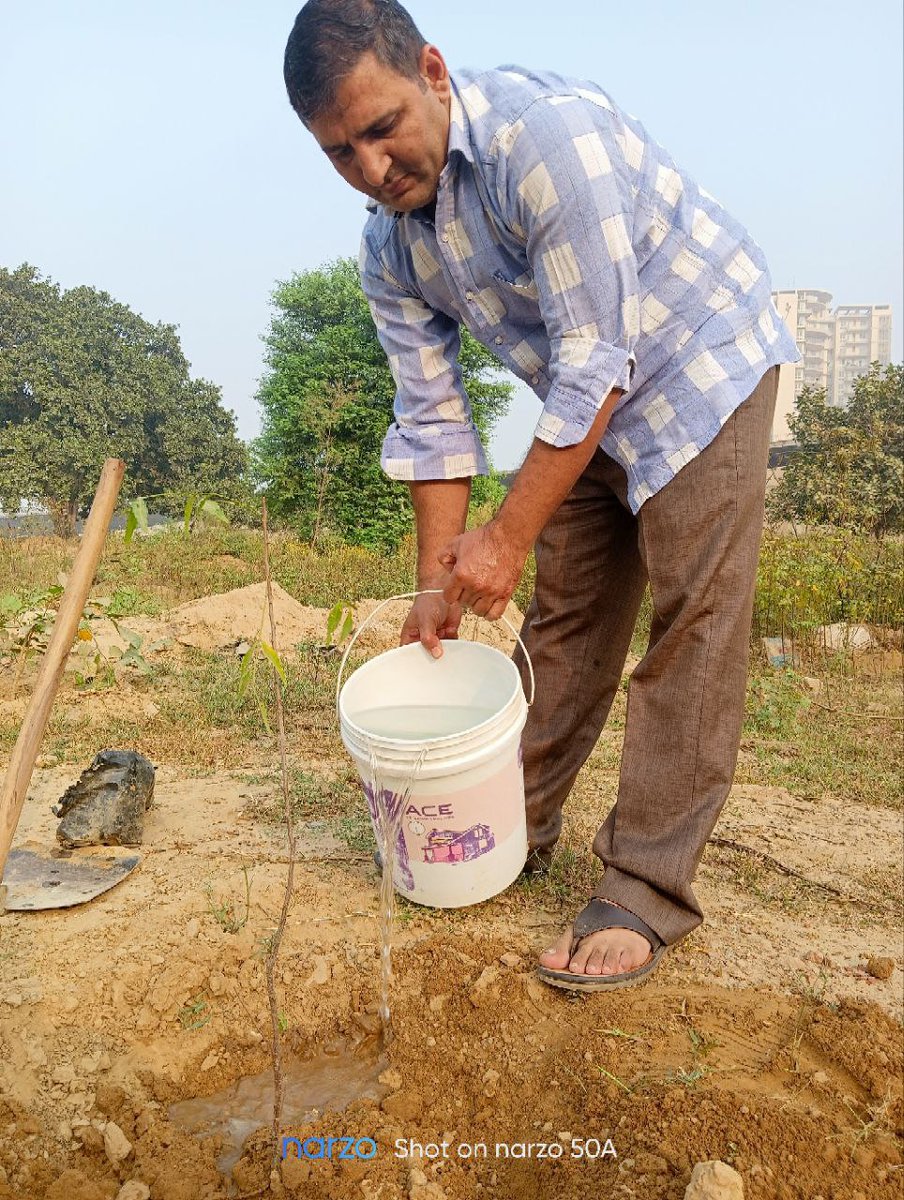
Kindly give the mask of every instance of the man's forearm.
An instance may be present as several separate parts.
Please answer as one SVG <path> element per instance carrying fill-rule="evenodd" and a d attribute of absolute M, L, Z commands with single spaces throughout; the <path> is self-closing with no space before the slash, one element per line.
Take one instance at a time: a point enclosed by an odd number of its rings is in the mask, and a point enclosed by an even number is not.
<path fill-rule="evenodd" d="M 471 487 L 470 477 L 460 479 L 413 482 L 409 485 L 416 518 L 417 532 L 417 588 L 421 590 L 444 585 L 448 573 L 438 561 L 439 552 L 455 537 L 465 530 Z"/>
<path fill-rule="evenodd" d="M 616 388 L 607 397 L 584 440 L 576 445 L 565 447 L 554 447 L 535 439 L 494 522 L 515 545 L 526 554 L 533 546 L 539 534 L 549 519 L 558 508 L 588 464 L 599 444 L 614 409 L 623 393 Z"/>

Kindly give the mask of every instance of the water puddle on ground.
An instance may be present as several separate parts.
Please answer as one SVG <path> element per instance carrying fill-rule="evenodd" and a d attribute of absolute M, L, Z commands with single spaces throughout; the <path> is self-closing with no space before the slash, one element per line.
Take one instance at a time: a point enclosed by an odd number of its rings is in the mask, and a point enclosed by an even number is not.
<path fill-rule="evenodd" d="M 311 1121 L 326 1110 L 342 1111 L 355 1099 L 381 1100 L 387 1091 L 378 1078 L 388 1063 L 378 1050 L 335 1048 L 308 1060 L 283 1059 L 284 1090 L 281 1122 L 284 1129 Z M 198 1137 L 220 1136 L 223 1140 L 217 1167 L 227 1176 L 240 1158 L 246 1139 L 260 1128 L 272 1126 L 274 1094 L 272 1067 L 256 1076 L 244 1078 L 213 1096 L 177 1102 L 169 1108 L 170 1119 L 183 1130 Z M 385 788 L 375 755 L 371 753 L 371 784 L 368 793 L 375 832 L 384 863 L 380 899 L 380 993 L 381 1045 L 387 1047 L 392 1037 L 390 1003 L 392 979 L 391 958 L 395 892 L 393 879 L 402 820 L 414 784 L 426 756 L 426 750 L 421 750 L 400 792 Z"/>
<path fill-rule="evenodd" d="M 283 1128 L 311 1121 L 326 1110 L 342 1111 L 355 1099 L 382 1099 L 387 1089 L 379 1084 L 378 1076 L 386 1068 L 386 1061 L 375 1052 L 363 1048 L 357 1054 L 346 1048 L 335 1047 L 307 1060 L 283 1058 L 284 1090 L 282 1120 Z M 169 1108 L 170 1119 L 184 1131 L 199 1137 L 221 1136 L 224 1140 L 217 1166 L 225 1174 L 229 1174 L 240 1158 L 245 1140 L 259 1128 L 272 1126 L 274 1089 L 272 1067 L 257 1075 L 243 1078 L 223 1091 L 207 1097 L 177 1102 Z"/>

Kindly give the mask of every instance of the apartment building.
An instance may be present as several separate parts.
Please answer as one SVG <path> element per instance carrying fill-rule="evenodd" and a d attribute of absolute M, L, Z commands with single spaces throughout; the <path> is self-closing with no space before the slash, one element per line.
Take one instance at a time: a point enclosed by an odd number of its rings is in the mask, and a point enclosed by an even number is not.
<path fill-rule="evenodd" d="M 804 386 L 824 388 L 830 403 L 841 408 L 851 396 L 854 379 L 868 371 L 871 362 L 891 363 L 891 305 L 848 305 L 831 308 L 832 293 L 815 289 L 774 292 L 772 298 L 780 315 L 796 339 L 802 357 L 799 363 L 782 365 L 772 436 L 773 445 L 793 440 L 787 420 L 794 410 L 796 398 Z"/>

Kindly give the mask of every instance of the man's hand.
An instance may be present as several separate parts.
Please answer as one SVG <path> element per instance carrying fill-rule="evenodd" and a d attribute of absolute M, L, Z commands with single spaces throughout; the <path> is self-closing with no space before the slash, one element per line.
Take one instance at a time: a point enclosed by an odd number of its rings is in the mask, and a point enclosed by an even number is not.
<path fill-rule="evenodd" d="M 490 620 L 496 620 L 503 614 L 520 579 L 530 547 L 519 543 L 505 534 L 496 520 L 456 537 L 440 552 L 439 560 L 452 574 L 443 591 L 443 598 L 451 604 L 461 605 Z"/>
<path fill-rule="evenodd" d="M 418 596 L 415 601 L 403 625 L 400 638 L 400 646 L 420 642 L 436 658 L 441 657 L 443 652 L 440 642 L 443 638 L 453 639 L 457 638 L 462 616 L 462 608 L 460 604 L 447 602 L 441 594 L 436 593 Z"/>

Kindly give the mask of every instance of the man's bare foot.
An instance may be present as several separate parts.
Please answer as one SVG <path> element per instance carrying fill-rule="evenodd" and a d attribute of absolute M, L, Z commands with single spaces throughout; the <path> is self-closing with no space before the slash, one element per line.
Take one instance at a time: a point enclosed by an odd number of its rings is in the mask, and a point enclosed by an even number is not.
<path fill-rule="evenodd" d="M 580 940 L 571 954 L 573 932 L 571 927 L 563 933 L 554 946 L 544 951 L 539 959 L 541 965 L 549 969 L 589 975 L 613 975 L 627 973 L 643 965 L 650 957 L 652 949 L 650 942 L 640 934 L 628 929 L 610 928 L 590 934 Z"/>

